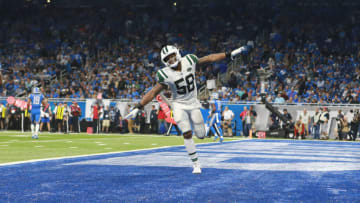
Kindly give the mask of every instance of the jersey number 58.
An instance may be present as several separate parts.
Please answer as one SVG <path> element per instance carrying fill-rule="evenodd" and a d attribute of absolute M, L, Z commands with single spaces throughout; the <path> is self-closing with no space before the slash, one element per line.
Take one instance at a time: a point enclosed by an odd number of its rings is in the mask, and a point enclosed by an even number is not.
<path fill-rule="evenodd" d="M 195 88 L 194 79 L 194 75 L 192 74 L 190 74 L 185 77 L 185 81 L 184 82 L 184 78 L 178 79 L 180 80 L 175 81 L 175 84 L 177 89 L 177 93 L 180 94 L 185 94 L 194 90 Z"/>

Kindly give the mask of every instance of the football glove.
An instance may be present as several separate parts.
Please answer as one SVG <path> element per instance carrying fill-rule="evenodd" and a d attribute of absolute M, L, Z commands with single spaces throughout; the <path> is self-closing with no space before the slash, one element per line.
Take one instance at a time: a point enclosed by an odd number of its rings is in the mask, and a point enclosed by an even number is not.
<path fill-rule="evenodd" d="M 235 57 L 235 56 L 239 54 L 247 49 L 246 46 L 242 46 L 242 47 L 236 49 L 230 52 L 228 52 L 226 53 L 227 57 L 229 57 L 232 61 Z"/>
<path fill-rule="evenodd" d="M 124 117 L 124 119 L 130 119 L 135 118 L 139 111 L 139 110 L 143 108 L 143 106 L 139 103 L 137 104 L 136 104 L 131 112 Z"/>

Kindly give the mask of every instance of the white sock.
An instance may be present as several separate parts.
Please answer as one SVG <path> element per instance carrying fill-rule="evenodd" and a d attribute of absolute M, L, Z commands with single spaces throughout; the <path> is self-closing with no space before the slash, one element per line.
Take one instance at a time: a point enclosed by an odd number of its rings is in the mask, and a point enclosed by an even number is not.
<path fill-rule="evenodd" d="M 210 129 L 207 124 L 205 127 L 205 136 L 208 136 L 209 130 Z"/>
<path fill-rule="evenodd" d="M 37 136 L 38 135 L 39 129 L 39 124 L 37 123 L 35 128 L 35 132 Z"/>
<path fill-rule="evenodd" d="M 33 136 L 34 134 L 34 124 L 31 124 L 31 130 Z"/>
<path fill-rule="evenodd" d="M 194 142 L 192 138 L 188 139 L 184 139 L 184 144 L 188 154 L 190 157 L 193 163 L 198 163 L 198 159 L 196 151 L 196 147 Z"/>

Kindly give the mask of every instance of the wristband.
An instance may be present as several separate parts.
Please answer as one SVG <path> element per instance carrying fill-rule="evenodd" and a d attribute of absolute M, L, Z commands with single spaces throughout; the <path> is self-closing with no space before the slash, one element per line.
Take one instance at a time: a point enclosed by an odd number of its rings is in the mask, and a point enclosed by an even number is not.
<path fill-rule="evenodd" d="M 226 58 L 226 59 L 230 60 L 231 58 L 231 52 L 227 51 L 225 52 Z"/>

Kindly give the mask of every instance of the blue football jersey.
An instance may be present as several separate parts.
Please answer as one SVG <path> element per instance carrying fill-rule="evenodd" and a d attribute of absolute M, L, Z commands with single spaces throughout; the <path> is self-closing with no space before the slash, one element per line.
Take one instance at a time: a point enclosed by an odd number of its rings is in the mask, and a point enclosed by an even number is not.
<path fill-rule="evenodd" d="M 211 99 L 210 104 L 214 104 L 216 109 L 215 110 L 216 113 L 221 113 L 221 104 L 220 100 L 214 99 L 216 100 L 212 100 Z M 211 105 L 210 106 L 212 111 L 213 106 Z"/>
<path fill-rule="evenodd" d="M 43 94 L 30 94 L 29 98 L 31 101 L 32 107 L 32 111 L 30 112 L 35 113 L 36 111 L 36 113 L 40 112 L 41 106 L 41 104 L 44 98 Z"/>

